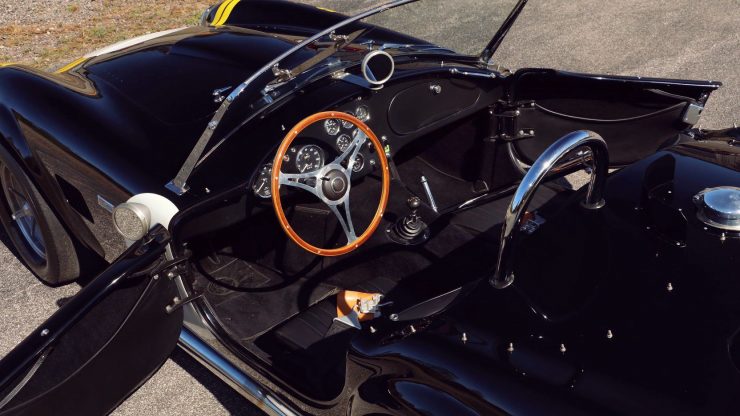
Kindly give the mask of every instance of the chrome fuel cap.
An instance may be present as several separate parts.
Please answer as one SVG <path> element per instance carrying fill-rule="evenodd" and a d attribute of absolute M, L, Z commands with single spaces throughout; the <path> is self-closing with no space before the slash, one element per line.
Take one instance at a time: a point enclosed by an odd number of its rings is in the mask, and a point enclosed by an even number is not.
<path fill-rule="evenodd" d="M 734 231 L 740 231 L 740 187 L 723 186 L 721 187 L 709 188 L 705 189 L 694 196 L 694 201 L 698 207 L 697 217 L 704 223 L 709 226 L 725 230 Z"/>

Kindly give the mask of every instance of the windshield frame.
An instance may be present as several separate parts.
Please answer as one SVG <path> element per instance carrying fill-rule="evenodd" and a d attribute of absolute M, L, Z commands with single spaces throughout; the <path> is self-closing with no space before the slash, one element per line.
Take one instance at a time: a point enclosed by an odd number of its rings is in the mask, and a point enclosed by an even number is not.
<path fill-rule="evenodd" d="M 283 60 L 319 39 L 330 34 L 343 27 L 371 16 L 402 5 L 414 3 L 420 0 L 394 0 L 348 18 L 311 36 L 278 56 L 253 74 L 230 93 L 218 109 L 196 143 L 183 165 L 174 179 L 165 185 L 166 188 L 178 195 L 182 195 L 189 190 L 187 181 L 198 163 L 205 149 L 228 109 L 254 81 L 280 64 Z"/>

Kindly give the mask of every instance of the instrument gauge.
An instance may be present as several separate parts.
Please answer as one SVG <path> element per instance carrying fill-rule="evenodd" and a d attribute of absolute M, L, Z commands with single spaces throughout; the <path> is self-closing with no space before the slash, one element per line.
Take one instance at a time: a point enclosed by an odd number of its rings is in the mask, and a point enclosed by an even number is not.
<path fill-rule="evenodd" d="M 337 138 L 336 143 L 337 147 L 341 153 L 345 152 L 349 147 L 351 145 L 352 139 L 349 135 L 345 134 L 342 134 Z"/>
<path fill-rule="evenodd" d="M 296 156 L 295 161 L 296 167 L 299 172 L 302 173 L 315 171 L 324 166 L 324 153 L 322 149 L 315 145 L 306 145 L 299 150 Z"/>
<path fill-rule="evenodd" d="M 350 129 L 354 128 L 354 124 L 352 122 L 344 120 L 341 120 L 341 122 L 342 126 L 346 129 Z M 346 113 L 353 116 L 355 115 L 353 112 L 349 111 L 346 112 Z"/>
<path fill-rule="evenodd" d="M 352 167 L 352 171 L 356 173 L 360 172 L 364 167 L 365 163 L 365 160 L 363 155 L 362 154 L 358 154 L 355 159 Z"/>
<path fill-rule="evenodd" d="M 367 122 L 370 118 L 371 116 L 368 107 L 364 105 L 360 105 L 355 111 L 354 114 L 358 119 L 364 122 Z"/>
<path fill-rule="evenodd" d="M 324 123 L 324 127 L 326 132 L 330 135 L 333 136 L 337 135 L 340 131 L 341 127 L 341 123 L 336 119 L 327 119 Z"/>
<path fill-rule="evenodd" d="M 252 186 L 252 189 L 255 195 L 259 197 L 264 199 L 268 199 L 272 197 L 271 188 L 271 181 L 272 163 L 263 166 L 258 173 Z"/>

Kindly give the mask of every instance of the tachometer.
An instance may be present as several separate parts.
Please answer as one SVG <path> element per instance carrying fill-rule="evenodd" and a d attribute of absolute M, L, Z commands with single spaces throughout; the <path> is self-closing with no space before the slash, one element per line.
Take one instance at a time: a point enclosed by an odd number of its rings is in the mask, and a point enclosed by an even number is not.
<path fill-rule="evenodd" d="M 263 166 L 260 170 L 252 186 L 252 189 L 256 196 L 262 198 L 267 199 L 272 197 L 271 190 L 271 181 L 272 163 Z"/>
<path fill-rule="evenodd" d="M 300 173 L 311 172 L 320 169 L 324 164 L 324 153 L 322 149 L 315 145 L 306 145 L 299 150 L 295 159 L 296 167 Z"/>
<path fill-rule="evenodd" d="M 340 131 L 341 127 L 339 120 L 335 119 L 327 119 L 324 123 L 324 127 L 326 132 L 330 135 L 333 136 L 337 135 Z"/>

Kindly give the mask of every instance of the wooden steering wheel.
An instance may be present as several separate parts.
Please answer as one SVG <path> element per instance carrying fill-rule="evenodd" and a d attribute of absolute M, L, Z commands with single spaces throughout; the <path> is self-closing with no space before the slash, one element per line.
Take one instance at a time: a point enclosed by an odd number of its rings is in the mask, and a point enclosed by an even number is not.
<path fill-rule="evenodd" d="M 291 240 L 307 251 L 322 256 L 337 256 L 346 254 L 356 249 L 367 241 L 376 230 L 380 223 L 388 202 L 390 182 L 388 162 L 382 143 L 367 125 L 357 118 L 349 114 L 341 112 L 320 112 L 307 117 L 292 128 L 284 138 L 274 158 L 271 177 L 272 200 L 277 217 L 282 228 Z M 329 119 L 335 119 L 351 123 L 359 130 L 350 145 L 333 161 L 314 171 L 302 173 L 285 173 L 280 170 L 286 153 L 295 139 L 310 125 Z M 339 248 L 327 249 L 314 246 L 302 239 L 288 222 L 281 203 L 280 186 L 300 188 L 316 196 L 335 214 L 347 238 L 347 244 Z M 351 215 L 349 200 L 353 167 L 357 156 L 368 140 L 375 147 L 382 177 L 382 190 L 378 206 L 371 223 L 359 237 L 355 232 Z"/>

